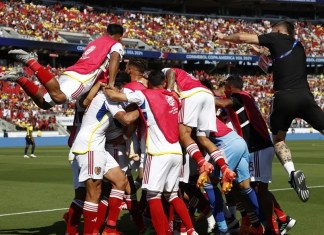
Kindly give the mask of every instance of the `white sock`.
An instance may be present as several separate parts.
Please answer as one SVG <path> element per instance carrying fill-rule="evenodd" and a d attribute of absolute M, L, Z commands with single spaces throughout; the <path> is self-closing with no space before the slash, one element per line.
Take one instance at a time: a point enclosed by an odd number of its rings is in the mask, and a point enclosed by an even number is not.
<path fill-rule="evenodd" d="M 287 172 L 289 177 L 290 177 L 291 172 L 294 171 L 295 171 L 294 163 L 291 161 L 287 162 L 283 165 L 283 166 Z"/>

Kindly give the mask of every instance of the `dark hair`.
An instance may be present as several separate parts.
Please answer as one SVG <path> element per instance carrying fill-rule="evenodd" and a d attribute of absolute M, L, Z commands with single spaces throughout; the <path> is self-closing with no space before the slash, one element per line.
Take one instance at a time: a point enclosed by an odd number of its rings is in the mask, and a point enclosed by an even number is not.
<path fill-rule="evenodd" d="M 226 84 L 230 86 L 234 86 L 232 87 L 242 90 L 243 88 L 243 79 L 242 81 L 241 77 L 237 76 L 230 75 L 232 76 L 229 76 L 226 80 Z"/>
<path fill-rule="evenodd" d="M 202 79 L 201 81 L 200 79 L 201 84 L 205 86 L 212 91 L 214 90 L 214 87 L 210 80 L 206 79 Z"/>
<path fill-rule="evenodd" d="M 157 86 L 162 85 L 165 80 L 165 77 L 164 73 L 160 70 L 153 70 L 149 73 L 148 77 L 148 80 L 151 86 Z"/>
<path fill-rule="evenodd" d="M 121 26 L 123 25 L 117 24 L 109 24 L 107 27 L 107 32 L 109 35 L 113 35 L 118 34 L 123 35 L 124 31 L 123 27 Z"/>
<path fill-rule="evenodd" d="M 131 82 L 130 75 L 123 71 L 119 71 L 116 76 L 115 81 L 115 87 L 120 88 L 127 83 Z"/>
<path fill-rule="evenodd" d="M 272 28 L 281 26 L 285 27 L 285 28 L 290 36 L 294 36 L 295 32 L 294 28 L 294 24 L 293 23 L 286 20 L 284 20 L 276 22 L 271 25 Z"/>
<path fill-rule="evenodd" d="M 141 73 L 143 73 L 147 70 L 148 64 L 147 60 L 142 58 L 135 58 L 133 57 L 129 59 L 128 64 L 129 66 L 133 66 L 137 68 Z"/>

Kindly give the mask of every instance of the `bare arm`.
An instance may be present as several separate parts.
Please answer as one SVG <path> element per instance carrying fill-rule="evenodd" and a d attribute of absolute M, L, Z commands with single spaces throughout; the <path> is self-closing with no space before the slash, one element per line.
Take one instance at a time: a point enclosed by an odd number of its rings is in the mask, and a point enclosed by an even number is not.
<path fill-rule="evenodd" d="M 104 93 L 111 101 L 118 102 L 126 102 L 128 101 L 127 98 L 126 94 L 120 92 L 116 90 L 111 89 L 107 87 L 104 88 Z"/>
<path fill-rule="evenodd" d="M 175 79 L 176 75 L 174 71 L 171 69 L 169 69 L 166 73 L 167 85 L 167 89 L 172 90 L 174 89 Z"/>
<path fill-rule="evenodd" d="M 83 107 L 87 107 L 91 102 L 96 95 L 100 88 L 106 85 L 106 84 L 99 82 L 97 82 L 91 89 L 88 93 L 86 97 L 82 100 L 83 101 L 79 103 L 82 104 Z"/>
<path fill-rule="evenodd" d="M 109 87 L 114 87 L 116 75 L 117 75 L 119 69 L 120 59 L 120 54 L 117 52 L 112 52 L 110 56 L 109 67 Z"/>
<path fill-rule="evenodd" d="M 228 108 L 233 106 L 233 101 L 230 99 L 215 99 L 215 104 L 217 108 Z"/>
<path fill-rule="evenodd" d="M 135 111 L 128 112 L 124 112 L 122 111 L 115 114 L 114 118 L 118 120 L 122 125 L 126 126 L 131 124 L 137 120 L 139 116 L 139 111 L 137 110 L 133 110 Z"/>
<path fill-rule="evenodd" d="M 259 45 L 259 42 L 258 35 L 254 34 L 240 33 L 236 33 L 231 35 L 225 36 L 224 34 L 218 33 L 217 36 L 218 39 L 235 43 L 245 43 Z"/>

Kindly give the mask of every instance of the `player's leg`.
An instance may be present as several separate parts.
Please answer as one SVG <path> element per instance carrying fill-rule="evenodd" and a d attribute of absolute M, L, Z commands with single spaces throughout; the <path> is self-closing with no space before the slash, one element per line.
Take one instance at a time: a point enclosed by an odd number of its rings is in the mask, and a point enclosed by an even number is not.
<path fill-rule="evenodd" d="M 300 116 L 303 119 L 310 125 L 319 132 L 324 135 L 324 112 L 318 105 L 315 101 L 312 94 L 310 93 L 308 93 L 304 95 L 306 96 L 301 96 L 305 99 L 305 107 L 304 107 Z"/>
<path fill-rule="evenodd" d="M 30 157 L 32 158 L 36 158 L 37 156 L 34 154 L 36 145 L 35 142 L 34 138 L 32 136 L 31 141 L 32 148 L 31 149 L 31 153 Z"/>
<path fill-rule="evenodd" d="M 66 99 L 66 97 L 62 91 L 60 90 L 60 86 L 58 82 L 58 81 L 53 74 L 48 71 L 45 67 L 38 63 L 37 59 L 38 59 L 36 54 L 34 53 L 29 53 L 21 49 L 16 49 L 18 50 L 12 50 L 7 53 L 12 56 L 16 59 L 16 60 L 21 62 L 28 66 L 30 68 L 35 72 L 35 74 L 42 85 L 43 85 L 50 95 L 52 99 L 56 104 L 60 104 L 65 103 Z"/>
<path fill-rule="evenodd" d="M 309 199 L 310 195 L 309 190 L 306 184 L 306 178 L 304 174 L 301 170 L 296 170 L 292 159 L 292 155 L 290 149 L 285 141 L 287 131 L 290 126 L 293 119 L 298 116 L 299 112 L 300 114 L 304 113 L 300 110 L 301 102 L 304 101 L 298 98 L 300 97 L 305 98 L 298 93 L 277 92 L 274 96 L 272 103 L 272 109 L 270 117 L 270 128 L 272 132 L 272 138 L 276 155 L 284 168 L 287 172 L 289 176 L 289 182 L 296 192 L 301 201 L 305 202 Z"/>
<path fill-rule="evenodd" d="M 77 229 L 83 212 L 83 208 L 85 199 L 86 191 L 84 183 L 79 182 L 79 172 L 80 168 L 76 159 L 75 158 L 74 154 L 70 151 L 69 156 L 72 171 L 74 192 L 75 194 L 67 212 L 65 213 L 64 213 L 63 217 L 66 223 L 66 230 L 65 230 L 67 235 L 74 235 L 78 234 L 78 230 Z"/>
<path fill-rule="evenodd" d="M 15 82 L 20 85 L 23 90 L 25 91 L 28 96 L 30 96 L 37 106 L 45 110 L 46 110 L 52 107 L 51 105 L 44 100 L 44 95 L 38 85 L 37 85 L 32 81 L 27 78 L 25 73 L 23 69 L 19 67 L 15 67 L 15 68 L 7 73 L 0 77 L 0 80 L 4 80 L 8 81 Z"/>
<path fill-rule="evenodd" d="M 29 158 L 28 154 L 28 150 L 30 145 L 29 139 L 26 135 L 25 139 L 26 143 L 24 150 L 24 158 Z"/>
<path fill-rule="evenodd" d="M 107 220 L 105 230 L 104 228 L 103 234 L 108 234 L 112 232 L 118 232 L 116 227 L 118 218 L 120 213 L 120 209 L 125 193 L 127 182 L 127 178 L 124 173 L 119 166 L 115 159 L 107 152 L 107 163 L 105 169 L 105 173 L 104 177 L 110 181 L 112 185 L 112 187 L 108 202 L 109 204 L 109 208 Z"/>

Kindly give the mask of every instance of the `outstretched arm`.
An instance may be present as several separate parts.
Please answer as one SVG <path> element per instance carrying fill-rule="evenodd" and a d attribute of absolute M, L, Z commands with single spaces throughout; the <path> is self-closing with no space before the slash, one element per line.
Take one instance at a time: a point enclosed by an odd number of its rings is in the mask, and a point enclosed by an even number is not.
<path fill-rule="evenodd" d="M 218 39 L 235 43 L 245 43 L 259 45 L 259 42 L 258 35 L 255 34 L 239 33 L 232 34 L 227 36 L 223 34 L 219 33 L 218 32 L 217 37 Z"/>

